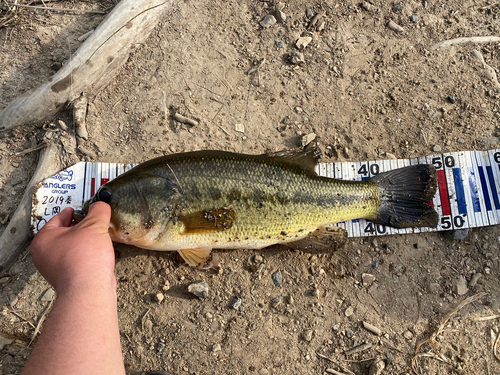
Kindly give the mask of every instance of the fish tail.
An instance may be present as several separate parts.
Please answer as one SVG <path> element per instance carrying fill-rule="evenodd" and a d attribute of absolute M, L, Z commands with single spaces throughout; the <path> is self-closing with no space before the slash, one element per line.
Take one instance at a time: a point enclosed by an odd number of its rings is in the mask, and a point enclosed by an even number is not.
<path fill-rule="evenodd" d="M 374 222 L 396 228 L 421 227 L 436 227 L 438 223 L 438 214 L 430 204 L 436 192 L 437 186 L 437 174 L 435 168 L 429 164 L 422 164 L 393 170 L 374 176 L 370 180 L 378 185 L 380 197 L 380 206 L 378 210 L 377 216 Z"/>

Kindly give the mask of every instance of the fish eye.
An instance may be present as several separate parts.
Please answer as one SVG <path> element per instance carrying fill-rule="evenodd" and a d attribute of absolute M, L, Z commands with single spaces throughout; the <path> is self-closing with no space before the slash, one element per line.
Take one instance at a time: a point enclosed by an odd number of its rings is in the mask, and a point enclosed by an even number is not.
<path fill-rule="evenodd" d="M 101 188 L 98 193 L 97 197 L 99 201 L 102 201 L 109 204 L 111 199 L 111 191 L 107 188 Z"/>

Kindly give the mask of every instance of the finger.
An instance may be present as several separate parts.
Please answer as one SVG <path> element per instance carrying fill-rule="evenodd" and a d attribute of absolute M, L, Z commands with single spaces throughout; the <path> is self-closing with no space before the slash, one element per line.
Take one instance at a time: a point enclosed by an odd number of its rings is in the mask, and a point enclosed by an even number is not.
<path fill-rule="evenodd" d="M 103 202 L 99 201 L 91 205 L 88 213 L 86 216 L 79 224 L 86 225 L 85 223 L 90 222 L 102 224 L 107 228 L 108 228 L 111 216 L 111 209 L 109 205 Z"/>
<path fill-rule="evenodd" d="M 63 227 L 68 227 L 70 224 L 72 220 L 73 212 L 73 208 L 67 207 L 65 209 L 48 221 L 44 228 Z"/>

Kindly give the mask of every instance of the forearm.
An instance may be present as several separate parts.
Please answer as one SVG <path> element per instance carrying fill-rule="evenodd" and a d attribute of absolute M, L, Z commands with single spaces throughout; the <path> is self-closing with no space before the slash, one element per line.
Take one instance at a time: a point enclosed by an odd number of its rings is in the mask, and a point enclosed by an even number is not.
<path fill-rule="evenodd" d="M 78 288 L 65 291 L 58 296 L 48 317 L 41 335 L 21 375 L 47 374 L 54 375 L 104 374 L 108 375 L 125 374 L 119 336 L 116 289 L 113 284 L 105 286 L 101 284 L 92 287 Z"/>

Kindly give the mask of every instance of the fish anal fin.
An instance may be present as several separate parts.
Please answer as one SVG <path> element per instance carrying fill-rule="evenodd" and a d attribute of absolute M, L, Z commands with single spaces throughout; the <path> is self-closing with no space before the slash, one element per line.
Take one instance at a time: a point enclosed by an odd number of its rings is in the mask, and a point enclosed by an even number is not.
<path fill-rule="evenodd" d="M 273 158 L 277 158 L 298 166 L 308 171 L 312 172 L 316 175 L 315 168 L 321 155 L 321 151 L 317 148 L 309 144 L 304 149 L 292 150 L 287 150 L 264 154 L 265 156 Z"/>
<path fill-rule="evenodd" d="M 221 207 L 200 211 L 184 216 L 178 217 L 178 221 L 184 224 L 184 229 L 182 234 L 187 234 L 206 233 L 222 231 L 231 228 L 236 218 L 236 212 L 231 205 L 230 207 Z"/>
<path fill-rule="evenodd" d="M 194 248 L 178 250 L 179 254 L 188 265 L 193 267 L 202 266 L 206 264 L 210 257 L 211 252 L 212 248 L 210 247 L 202 247 L 198 248 Z"/>
<path fill-rule="evenodd" d="M 346 230 L 338 227 L 328 226 L 322 226 L 311 232 L 304 238 L 296 241 L 285 243 L 285 245 L 296 249 L 306 251 L 310 250 L 327 251 L 333 251 L 339 249 L 346 243 L 348 235 Z"/>

